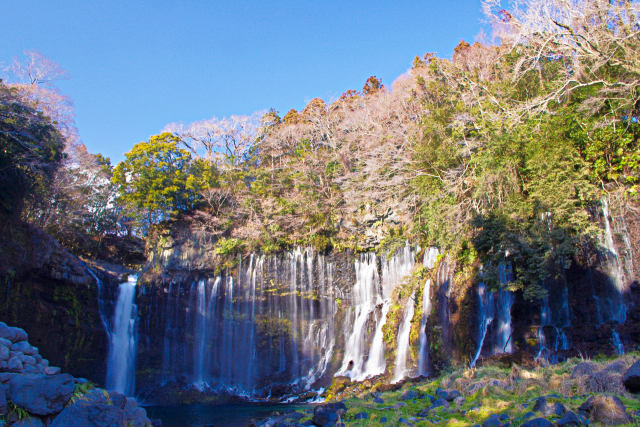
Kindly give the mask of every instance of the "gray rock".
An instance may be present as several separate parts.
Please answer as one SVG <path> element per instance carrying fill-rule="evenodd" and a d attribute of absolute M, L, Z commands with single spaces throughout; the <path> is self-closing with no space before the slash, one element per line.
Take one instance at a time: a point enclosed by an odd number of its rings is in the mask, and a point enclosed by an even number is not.
<path fill-rule="evenodd" d="M 22 329 L 20 328 L 7 326 L 6 324 L 0 324 L 0 337 L 8 340 L 14 343 L 22 341 L 27 341 L 28 337 L 27 333 Z"/>
<path fill-rule="evenodd" d="M 498 414 L 492 414 L 483 422 L 482 427 L 499 427 L 503 424 L 502 423 Z"/>
<path fill-rule="evenodd" d="M 5 384 L 9 382 L 13 376 L 18 375 L 14 373 L 4 372 L 0 372 L 0 383 Z"/>
<path fill-rule="evenodd" d="M 398 422 L 401 424 L 411 426 L 415 425 L 406 419 L 404 418 L 403 418 L 399 418 Z"/>
<path fill-rule="evenodd" d="M 356 414 L 354 418 L 357 420 L 366 419 L 368 419 L 369 415 L 367 414 L 369 413 L 363 412 Z"/>
<path fill-rule="evenodd" d="M 574 379 L 584 375 L 591 375 L 598 370 L 598 365 L 592 362 L 581 362 L 576 365 L 573 370 L 571 375 L 571 379 Z"/>
<path fill-rule="evenodd" d="M 623 378 L 623 383 L 625 388 L 631 393 L 640 393 L 640 360 L 638 360 L 630 367 L 626 371 Z"/>
<path fill-rule="evenodd" d="M 598 395 L 589 397 L 580 407 L 579 411 L 589 416 L 589 418 L 593 421 L 602 423 L 606 425 L 615 425 L 629 423 L 633 420 L 626 414 L 626 409 L 621 401 L 616 396 Z"/>
<path fill-rule="evenodd" d="M 577 415 L 573 412 L 570 411 L 566 413 L 563 417 L 556 421 L 557 426 L 562 427 L 566 426 L 568 427 L 579 426 L 583 425 L 583 423 Z"/>
<path fill-rule="evenodd" d="M 453 402 L 456 406 L 460 406 L 464 404 L 466 401 L 465 397 L 461 396 L 459 396 L 453 400 Z"/>
<path fill-rule="evenodd" d="M 40 418 L 31 416 L 24 419 L 18 421 L 13 424 L 12 423 L 12 427 L 43 427 L 44 425 L 41 419 Z"/>
<path fill-rule="evenodd" d="M 8 369 L 8 365 L 7 361 L 2 360 L 1 362 L 0 360 L 0 370 L 6 370 Z"/>
<path fill-rule="evenodd" d="M 24 354 L 32 356 L 38 353 L 38 349 L 37 348 L 32 346 L 26 341 L 15 342 L 11 347 L 11 350 L 14 351 L 20 352 Z"/>
<path fill-rule="evenodd" d="M 9 359 L 9 360 L 7 364 L 9 370 L 12 371 L 22 371 L 23 367 L 23 363 L 19 356 L 14 356 Z"/>
<path fill-rule="evenodd" d="M 153 424 L 146 416 L 146 412 L 143 408 L 137 407 L 137 403 L 132 399 L 128 399 L 121 395 L 116 393 L 110 394 L 103 390 L 99 389 L 93 389 L 86 393 L 64 409 L 54 420 L 50 427 L 74 427 L 97 426 L 122 426 L 142 427 Z M 112 403 L 111 396 L 115 397 L 118 404 Z"/>
<path fill-rule="evenodd" d="M 30 365 L 35 365 L 36 363 L 36 361 L 34 357 L 29 355 L 23 354 L 20 358 L 23 363 L 23 364 Z"/>
<path fill-rule="evenodd" d="M 603 371 L 615 373 L 622 374 L 625 372 L 626 368 L 626 363 L 622 360 L 618 360 L 611 363 L 601 370 Z"/>
<path fill-rule="evenodd" d="M 5 338 L 1 338 L 0 336 L 0 344 L 1 346 L 5 346 L 10 348 L 12 344 L 13 343 L 9 340 Z"/>
<path fill-rule="evenodd" d="M 531 420 L 530 420 L 522 424 L 521 427 L 554 427 L 554 424 L 544 418 L 536 418 Z"/>
<path fill-rule="evenodd" d="M 60 373 L 61 369 L 62 368 L 49 366 L 44 369 L 45 374 L 50 375 L 55 375 Z"/>
<path fill-rule="evenodd" d="M 7 404 L 6 393 L 4 385 L 0 385 L 0 416 L 5 416 L 7 413 L 7 408 L 8 410 Z"/>
<path fill-rule="evenodd" d="M 22 373 L 29 374 L 42 374 L 43 372 L 40 368 L 34 365 L 26 365 L 26 363 L 23 367 Z"/>
<path fill-rule="evenodd" d="M 383 404 L 386 402 L 381 398 L 376 396 L 376 397 L 373 398 L 373 402 L 379 404 Z"/>
<path fill-rule="evenodd" d="M 321 427 L 330 427 L 336 425 L 339 419 L 343 416 L 347 409 L 343 402 L 336 402 L 335 403 L 323 404 L 316 407 L 313 412 L 313 416 L 312 420 L 315 425 Z"/>
<path fill-rule="evenodd" d="M 32 414 L 44 416 L 54 414 L 61 411 L 69 400 L 73 393 L 74 387 L 73 377 L 67 374 L 53 375 L 22 374 L 12 377 L 9 382 L 8 398 L 18 406 L 22 407 Z"/>
<path fill-rule="evenodd" d="M 412 400 L 417 398 L 418 397 L 418 393 L 417 393 L 413 390 L 410 389 L 403 393 L 400 397 L 401 400 Z"/>
<path fill-rule="evenodd" d="M 442 398 L 436 399 L 433 403 L 431 408 L 435 408 L 440 407 L 449 408 L 450 406 L 449 402 L 446 400 Z"/>
<path fill-rule="evenodd" d="M 0 360 L 5 361 L 6 361 L 9 359 L 10 355 L 10 348 L 0 343 Z"/>

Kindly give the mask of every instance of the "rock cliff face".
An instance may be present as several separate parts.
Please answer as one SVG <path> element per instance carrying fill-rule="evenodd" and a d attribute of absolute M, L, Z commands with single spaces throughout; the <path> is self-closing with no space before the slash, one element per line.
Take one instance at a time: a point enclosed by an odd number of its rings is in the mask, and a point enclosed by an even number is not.
<path fill-rule="evenodd" d="M 135 315 L 124 339 L 135 341 L 135 394 L 156 401 L 192 400 L 206 394 L 260 397 L 298 395 L 329 385 L 336 375 L 352 382 L 374 378 L 392 381 L 405 376 L 432 375 L 452 365 L 481 364 L 492 358 L 528 363 L 540 358 L 555 362 L 570 356 L 625 352 L 640 345 L 640 290 L 637 267 L 633 260 L 638 259 L 640 224 L 633 216 L 614 217 L 606 211 L 595 216 L 603 231 L 598 251 L 587 245 L 568 270 L 553 270 L 542 286 L 548 295 L 536 301 L 525 301 L 521 292 L 489 289 L 469 268 L 457 264 L 450 254 L 401 242 L 382 254 L 341 252 L 322 253 L 308 247 L 268 255 L 254 254 L 222 256 L 214 250 L 214 237 L 178 224 L 176 230 L 159 240 L 135 288 Z M 31 341 L 49 355 L 51 362 L 70 372 L 104 385 L 110 345 L 106 337 L 113 328 L 121 276 L 97 280 L 85 265 L 42 232 L 23 226 L 5 232 L 12 237 L 2 243 L 2 269 L 0 319 L 32 329 Z M 501 283 L 507 284 L 514 275 L 508 259 L 498 268 Z"/>
<path fill-rule="evenodd" d="M 77 376 L 84 377 L 103 385 L 105 374 L 105 355 L 107 351 L 107 340 L 98 309 L 98 294 L 94 279 L 89 273 L 84 263 L 64 249 L 53 239 L 41 230 L 19 223 L 5 223 L 0 246 L 0 320 L 23 327 L 32 332 L 30 336 L 31 343 L 47 354 L 51 363 Z"/>

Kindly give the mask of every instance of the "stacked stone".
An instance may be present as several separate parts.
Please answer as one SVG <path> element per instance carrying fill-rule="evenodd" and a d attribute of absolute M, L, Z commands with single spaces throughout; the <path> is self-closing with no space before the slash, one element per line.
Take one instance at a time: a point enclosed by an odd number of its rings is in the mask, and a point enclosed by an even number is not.
<path fill-rule="evenodd" d="M 55 427 L 72 426 L 123 426 L 143 427 L 151 425 L 144 409 L 137 406 L 135 399 L 125 397 L 121 394 L 96 388 L 88 384 L 86 379 L 74 377 L 68 374 L 60 373 L 60 368 L 49 366 L 49 362 L 40 356 L 37 348 L 29 345 L 27 333 L 23 329 L 9 326 L 0 321 L 0 426 L 6 424 L 17 427 L 29 426 L 33 427 L 50 426 Z M 84 383 L 85 387 L 76 387 Z"/>
<path fill-rule="evenodd" d="M 29 344 L 28 339 L 28 334 L 21 328 L 7 326 L 4 322 L 0 322 L 0 372 L 7 372 L 37 374 L 54 375 L 60 373 L 60 368 L 49 366 L 49 361 L 41 356 L 38 352 L 38 348 Z"/>

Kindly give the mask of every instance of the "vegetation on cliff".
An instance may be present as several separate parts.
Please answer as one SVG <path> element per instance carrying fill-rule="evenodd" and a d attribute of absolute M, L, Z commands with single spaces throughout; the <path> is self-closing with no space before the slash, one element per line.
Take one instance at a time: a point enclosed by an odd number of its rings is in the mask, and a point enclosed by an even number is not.
<path fill-rule="evenodd" d="M 21 180 L 20 186 L 2 186 L 5 209 L 24 196 L 14 191 L 41 183 L 44 189 L 22 216 L 46 228 L 76 253 L 92 253 L 105 236 L 134 235 L 147 238 L 153 250 L 176 219 L 209 236 L 213 251 L 223 256 L 237 252 L 259 250 L 268 253 L 294 245 L 311 245 L 321 250 L 366 249 L 409 238 L 423 246 L 435 245 L 453 253 L 462 266 L 483 266 L 483 280 L 496 286 L 496 267 L 508 255 L 515 272 L 511 289 L 524 289 L 527 299 L 545 294 L 540 285 L 554 263 L 559 271 L 569 266 L 580 247 L 597 244 L 593 217 L 604 194 L 609 194 L 620 212 L 637 201 L 639 160 L 639 12 L 637 2 L 518 0 L 506 6 L 497 0 L 484 1 L 485 14 L 493 27 L 496 44 L 460 42 L 450 60 L 429 54 L 414 59 L 411 69 L 388 88 L 372 75 L 360 91 L 348 90 L 331 103 L 315 98 L 301 111 L 291 110 L 283 116 L 276 112 L 168 125 L 165 132 L 137 144 L 114 169 L 107 158 L 86 153 L 59 119 L 46 121 L 37 109 L 57 102 L 44 102 L 48 79 L 31 79 L 21 85 L 2 85 L 4 99 L 19 99 L 22 111 L 41 120 L 32 139 L 53 144 L 37 164 L 10 154 L 26 148 L 12 139 L 11 129 L 3 131 L 4 157 L 18 162 L 2 179 Z M 2 119 L 4 126 L 28 126 L 10 117 L 11 102 Z M 58 133 L 67 139 L 66 156 L 62 156 Z"/>

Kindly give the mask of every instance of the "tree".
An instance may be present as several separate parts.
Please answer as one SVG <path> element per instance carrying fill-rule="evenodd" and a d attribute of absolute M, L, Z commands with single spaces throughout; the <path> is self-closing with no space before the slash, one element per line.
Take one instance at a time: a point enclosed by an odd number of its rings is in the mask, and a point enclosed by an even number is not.
<path fill-rule="evenodd" d="M 138 220 L 144 233 L 149 226 L 171 218 L 179 212 L 191 208 L 196 200 L 196 194 L 187 188 L 187 183 L 191 156 L 189 152 L 178 147 L 181 139 L 170 133 L 166 132 L 159 135 L 152 136 L 149 141 L 136 144 L 126 155 L 126 159 L 118 164 L 114 171 L 112 182 L 118 186 L 118 201 L 128 208 L 133 216 Z"/>
<path fill-rule="evenodd" d="M 48 117 L 24 101 L 18 90 L 8 87 L 0 81 L 0 207 L 5 213 L 20 214 L 24 199 L 29 193 L 34 200 L 40 200 L 45 198 L 55 172 L 63 158 L 64 138 Z"/>
<path fill-rule="evenodd" d="M 194 122 L 186 126 L 173 123 L 166 126 L 164 130 L 172 132 L 179 140 L 194 156 L 204 158 L 222 168 L 237 168 L 242 162 L 246 161 L 253 147 L 260 125 L 260 120 L 265 112 L 257 112 L 248 116 L 236 115 L 220 119 L 214 117 L 210 119 Z"/>

